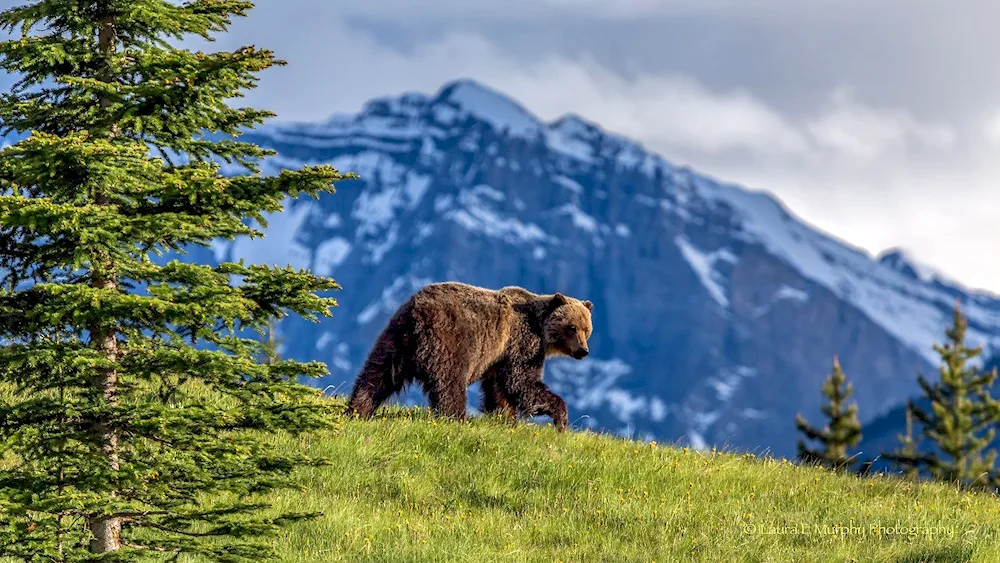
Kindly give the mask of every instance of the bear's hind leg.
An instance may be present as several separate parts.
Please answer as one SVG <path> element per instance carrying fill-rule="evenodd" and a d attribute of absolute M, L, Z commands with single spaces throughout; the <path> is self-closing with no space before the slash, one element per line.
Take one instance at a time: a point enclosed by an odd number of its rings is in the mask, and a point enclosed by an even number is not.
<path fill-rule="evenodd" d="M 489 416 L 499 415 L 503 419 L 516 419 L 516 411 L 504 394 L 496 378 L 496 374 L 492 370 L 485 375 L 481 381 L 482 401 L 482 409 L 483 413 Z"/>
<path fill-rule="evenodd" d="M 431 409 L 437 415 L 464 421 L 467 417 L 467 388 L 464 380 L 444 381 L 432 379 L 427 380 L 426 389 Z"/>
<path fill-rule="evenodd" d="M 347 412 L 363 418 L 370 417 L 379 406 L 394 394 L 402 390 L 404 382 L 400 375 L 396 372 L 387 358 L 369 357 L 357 378 L 347 408 Z"/>

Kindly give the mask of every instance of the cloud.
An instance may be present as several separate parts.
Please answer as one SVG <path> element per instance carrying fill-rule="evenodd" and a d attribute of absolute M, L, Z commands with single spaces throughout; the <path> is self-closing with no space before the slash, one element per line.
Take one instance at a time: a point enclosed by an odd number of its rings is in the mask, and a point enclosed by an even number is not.
<path fill-rule="evenodd" d="M 987 140 L 1000 145 L 1000 111 L 996 111 L 993 115 L 986 119 L 983 128 L 983 134 Z"/>
<path fill-rule="evenodd" d="M 495 84 L 517 97 L 531 109 L 550 119 L 567 112 L 577 113 L 600 123 L 614 132 L 635 138 L 666 151 L 685 150 L 714 154 L 737 151 L 776 153 L 799 153 L 805 150 L 805 138 L 787 120 L 746 91 L 714 92 L 690 77 L 668 74 L 645 74 L 628 79 L 590 61 L 552 57 L 532 64 L 505 64 L 505 73 L 494 77 Z"/>
<path fill-rule="evenodd" d="M 832 94 L 829 106 L 814 120 L 808 123 L 807 130 L 820 147 L 870 161 L 882 156 L 889 150 L 904 150 L 912 145 L 939 150 L 950 149 L 957 140 L 957 132 L 947 125 L 924 123 L 905 110 L 895 108 L 877 109 L 857 101 L 848 89 L 839 88 Z"/>

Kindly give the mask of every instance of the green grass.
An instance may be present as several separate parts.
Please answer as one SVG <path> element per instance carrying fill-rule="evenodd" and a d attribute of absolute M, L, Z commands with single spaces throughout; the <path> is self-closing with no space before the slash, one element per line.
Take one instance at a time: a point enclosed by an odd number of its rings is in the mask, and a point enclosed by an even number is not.
<path fill-rule="evenodd" d="M 661 561 L 1000 561 L 1000 498 L 962 491 L 944 484 L 916 484 L 890 477 L 857 478 L 768 458 L 688 450 L 623 440 L 587 432 L 560 433 L 527 422 L 516 426 L 479 418 L 464 424 L 433 419 L 421 410 L 384 409 L 370 422 L 339 418 L 334 429 L 297 439 L 274 438 L 273 447 L 333 459 L 333 465 L 299 472 L 302 491 L 286 491 L 268 496 L 277 510 L 322 511 L 321 518 L 292 525 L 274 544 L 286 561 Z"/>

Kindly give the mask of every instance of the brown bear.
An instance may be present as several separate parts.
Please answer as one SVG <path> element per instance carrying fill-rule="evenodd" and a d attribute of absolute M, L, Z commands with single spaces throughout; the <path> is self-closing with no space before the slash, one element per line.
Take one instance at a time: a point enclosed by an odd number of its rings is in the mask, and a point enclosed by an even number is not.
<path fill-rule="evenodd" d="M 517 286 L 492 290 L 455 282 L 445 282 L 426 285 L 398 309 L 376 341 L 355 383 L 347 409 L 360 417 L 368 417 L 388 398 L 413 380 L 421 383 L 434 413 L 464 420 L 466 416 L 467 388 L 473 381 L 482 380 L 483 412 L 550 416 L 558 429 L 565 430 L 569 422 L 566 403 L 542 382 L 544 362 L 548 356 L 563 355 L 581 359 L 588 355 L 588 340 L 592 332 L 591 303 L 562 295 L 537 295 Z"/>

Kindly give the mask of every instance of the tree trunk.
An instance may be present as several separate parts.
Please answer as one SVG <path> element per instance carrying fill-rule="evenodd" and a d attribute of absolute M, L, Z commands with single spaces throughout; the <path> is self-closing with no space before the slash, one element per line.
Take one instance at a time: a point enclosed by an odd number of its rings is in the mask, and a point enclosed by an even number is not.
<path fill-rule="evenodd" d="M 122 523 L 120 518 L 95 517 L 90 520 L 89 528 L 94 536 L 89 547 L 92 553 L 103 553 L 116 551 L 121 548 L 121 533 Z M 96 425 L 102 441 L 102 453 L 113 471 L 119 470 L 119 458 L 118 454 L 119 440 L 117 433 L 109 424 L 101 422 Z M 91 333 L 91 342 L 111 360 L 116 360 L 118 353 L 117 337 L 114 329 L 109 330 L 102 329 Z M 110 405 L 117 401 L 117 391 L 118 375 L 116 370 L 112 369 L 98 373 L 95 383 L 101 391 L 104 398 Z M 115 288 L 115 282 L 112 278 L 95 280 L 95 287 L 110 289 Z"/>
<path fill-rule="evenodd" d="M 116 551 L 122 547 L 121 540 L 122 518 L 95 516 L 90 519 L 89 528 L 93 536 L 90 545 L 90 551 L 94 553 L 104 553 Z M 90 331 L 91 343 L 111 361 L 116 361 L 118 357 L 117 331 L 112 320 L 109 326 L 93 327 Z M 117 432 L 108 424 L 101 422 L 96 427 L 102 441 L 102 453 L 114 471 L 119 470 L 119 438 Z M 115 53 L 117 41 L 114 17 L 106 17 L 102 20 L 98 35 L 99 52 L 106 57 Z M 117 370 L 113 369 L 103 370 L 95 378 L 95 384 L 108 404 L 113 404 L 117 401 L 118 381 Z M 95 272 L 91 287 L 109 290 L 116 289 L 116 281 L 112 263 L 105 263 L 100 266 L 103 271 L 99 273 Z M 102 205 L 110 205 L 110 198 L 104 193 L 97 193 L 95 203 Z M 102 108 L 110 105 L 110 101 L 102 99 L 100 104 Z M 110 132 L 112 136 L 117 135 L 117 127 Z M 109 75 L 104 78 L 109 81 L 114 78 Z"/>

